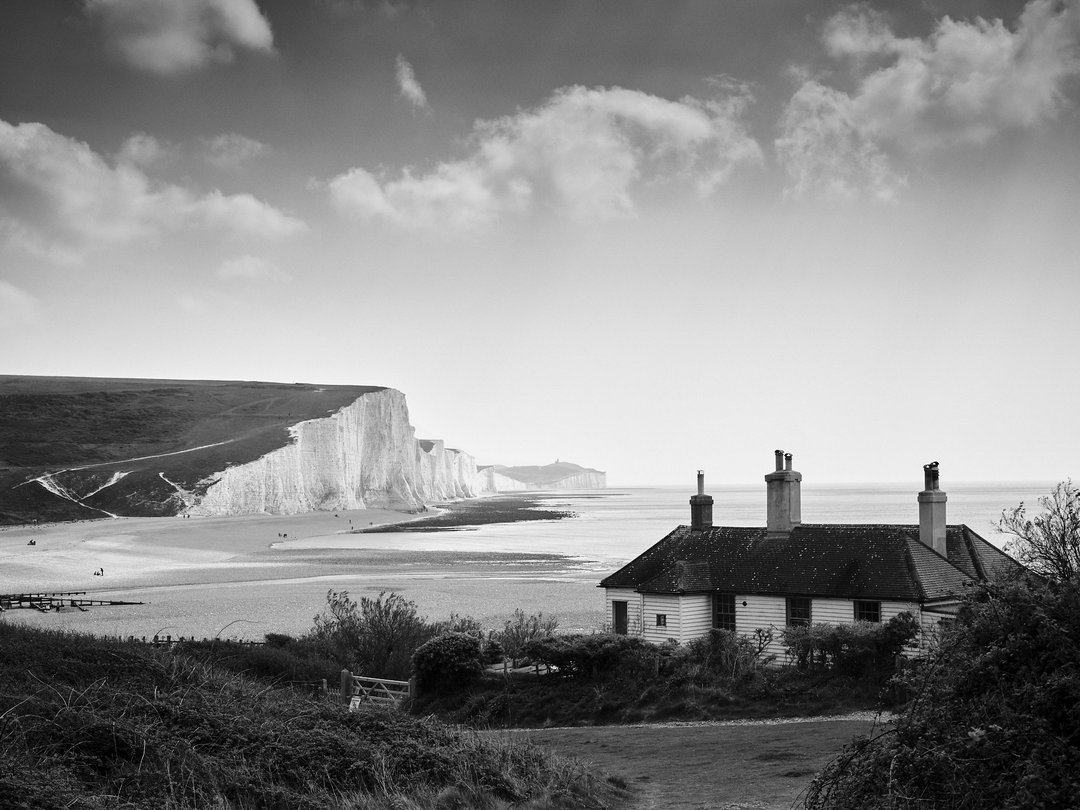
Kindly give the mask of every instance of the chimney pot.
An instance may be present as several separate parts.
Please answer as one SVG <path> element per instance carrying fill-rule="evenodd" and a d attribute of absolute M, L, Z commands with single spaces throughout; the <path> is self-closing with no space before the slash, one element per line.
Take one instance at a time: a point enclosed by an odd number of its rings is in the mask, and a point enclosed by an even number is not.
<path fill-rule="evenodd" d="M 691 513 L 691 531 L 701 531 L 712 527 L 712 516 L 713 498 L 704 493 L 704 470 L 698 470 L 697 477 L 698 490 L 696 495 L 690 497 Z"/>
<path fill-rule="evenodd" d="M 947 558 L 946 493 L 939 489 L 939 466 L 937 461 L 924 465 L 925 490 L 918 494 L 920 541 L 943 557 Z"/>
<path fill-rule="evenodd" d="M 779 537 L 788 535 L 792 528 L 801 524 L 801 474 L 792 469 L 793 456 L 778 449 L 775 453 L 776 463 L 776 470 L 764 476 L 767 486 L 767 536 Z"/>

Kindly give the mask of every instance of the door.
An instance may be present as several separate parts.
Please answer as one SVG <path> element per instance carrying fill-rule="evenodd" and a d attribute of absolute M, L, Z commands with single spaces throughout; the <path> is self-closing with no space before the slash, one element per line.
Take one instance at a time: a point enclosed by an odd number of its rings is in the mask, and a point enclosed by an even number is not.
<path fill-rule="evenodd" d="M 628 634 L 628 624 L 627 601 L 612 601 L 613 611 L 613 626 L 615 634 L 624 635 Z"/>

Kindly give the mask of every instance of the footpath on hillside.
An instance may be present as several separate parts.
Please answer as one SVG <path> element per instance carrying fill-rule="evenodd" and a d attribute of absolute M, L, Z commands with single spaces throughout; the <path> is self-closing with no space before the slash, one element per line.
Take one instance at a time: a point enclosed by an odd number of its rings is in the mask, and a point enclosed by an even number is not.
<path fill-rule="evenodd" d="M 870 733 L 884 721 L 870 711 L 834 717 L 664 723 L 629 726 L 603 726 L 497 731 L 485 733 L 526 739 L 549 747 L 561 755 L 574 757 L 624 781 L 636 798 L 626 810 L 789 810 L 821 769 L 839 754 L 853 736 Z"/>

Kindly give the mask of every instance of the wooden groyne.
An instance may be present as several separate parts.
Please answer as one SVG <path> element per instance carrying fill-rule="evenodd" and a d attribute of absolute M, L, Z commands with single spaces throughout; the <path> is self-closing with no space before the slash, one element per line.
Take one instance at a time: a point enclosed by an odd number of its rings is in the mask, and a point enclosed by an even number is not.
<path fill-rule="evenodd" d="M 0 594 L 0 610 L 19 609 L 35 609 L 41 612 L 59 611 L 65 607 L 71 607 L 85 612 L 87 608 L 97 606 L 118 606 L 143 605 L 143 602 L 95 599 L 85 598 L 86 592 L 55 592 L 53 593 L 36 593 Z"/>

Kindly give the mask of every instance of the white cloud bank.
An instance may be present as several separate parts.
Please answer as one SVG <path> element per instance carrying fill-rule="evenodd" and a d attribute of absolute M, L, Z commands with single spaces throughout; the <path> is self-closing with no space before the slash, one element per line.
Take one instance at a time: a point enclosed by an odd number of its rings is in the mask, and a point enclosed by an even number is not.
<path fill-rule="evenodd" d="M 401 95 L 415 108 L 426 111 L 430 109 L 425 93 L 415 76 L 414 70 L 410 64 L 400 53 L 396 60 L 396 78 Z"/>
<path fill-rule="evenodd" d="M 892 199 L 904 181 L 892 171 L 884 150 L 891 147 L 914 155 L 958 146 L 983 144 L 1006 130 L 1033 127 L 1054 117 L 1065 103 L 1062 88 L 1067 79 L 1080 73 L 1080 2 L 1057 3 L 1050 0 L 1031 0 L 1024 9 L 1012 31 L 1000 20 L 954 21 L 945 16 L 926 39 L 895 37 L 882 17 L 859 6 L 834 16 L 825 27 L 824 42 L 831 57 L 848 60 L 863 74 L 856 90 L 849 94 L 812 80 L 806 81 L 789 102 L 781 122 L 782 135 L 776 142 L 779 159 L 792 180 L 791 193 L 819 192 L 833 197 L 852 197 L 867 194 L 885 200 Z M 886 64 L 871 70 L 870 64 Z"/>
<path fill-rule="evenodd" d="M 231 62 L 236 48 L 244 48 L 268 54 L 273 52 L 273 37 L 269 23 L 253 0 L 85 0 L 86 12 L 102 21 L 108 44 L 127 62 L 135 67 L 161 74 L 177 74 L 200 68 L 212 62 Z"/>
<path fill-rule="evenodd" d="M 111 166 L 85 144 L 68 138 L 37 122 L 14 126 L 0 120 L 0 228 L 13 241 L 34 252 L 60 260 L 77 261 L 84 250 L 106 244 L 124 243 L 169 231 L 190 228 L 214 229 L 232 235 L 266 238 L 290 236 L 307 230 L 306 224 L 247 194 L 226 195 L 216 190 L 202 195 L 177 185 L 154 183 L 139 167 L 124 161 Z"/>
<path fill-rule="evenodd" d="M 267 153 L 269 149 L 266 145 L 256 140 L 237 133 L 226 133 L 205 141 L 206 149 L 206 159 L 216 167 L 230 169 L 237 169 L 250 161 Z"/>
<path fill-rule="evenodd" d="M 471 154 L 465 159 L 441 163 L 425 175 L 405 167 L 398 179 L 383 179 L 362 168 L 354 168 L 328 181 L 331 196 L 341 209 L 364 218 L 380 218 L 401 227 L 464 230 L 484 229 L 502 215 L 546 206 L 579 218 L 630 217 L 636 209 L 630 192 L 636 183 L 675 177 L 689 180 L 706 196 L 740 164 L 760 162 L 761 150 L 742 125 L 742 113 L 751 98 L 745 88 L 730 88 L 722 99 L 704 102 L 689 97 L 675 102 L 635 90 L 574 87 L 562 89 L 543 105 L 495 120 L 475 123 Z"/>

